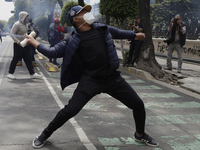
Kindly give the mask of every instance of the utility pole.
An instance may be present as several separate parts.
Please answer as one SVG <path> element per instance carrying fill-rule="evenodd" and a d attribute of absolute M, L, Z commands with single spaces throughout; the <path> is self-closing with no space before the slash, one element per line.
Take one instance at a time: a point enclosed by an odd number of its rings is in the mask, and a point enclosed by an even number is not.
<path fill-rule="evenodd" d="M 84 5 L 85 7 L 84 3 L 84 0 L 78 0 L 78 4 L 83 7 Z"/>

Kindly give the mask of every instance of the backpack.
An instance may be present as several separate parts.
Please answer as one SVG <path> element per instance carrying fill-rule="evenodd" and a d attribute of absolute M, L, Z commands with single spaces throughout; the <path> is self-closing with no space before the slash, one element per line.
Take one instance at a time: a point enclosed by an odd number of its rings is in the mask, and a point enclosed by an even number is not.
<path fill-rule="evenodd" d="M 63 39 L 63 35 L 60 33 L 58 33 L 58 31 L 56 27 L 55 23 L 51 23 L 49 29 L 49 35 L 51 39 L 54 39 L 60 36 L 60 39 Z M 60 26 L 59 27 L 60 29 Z"/>

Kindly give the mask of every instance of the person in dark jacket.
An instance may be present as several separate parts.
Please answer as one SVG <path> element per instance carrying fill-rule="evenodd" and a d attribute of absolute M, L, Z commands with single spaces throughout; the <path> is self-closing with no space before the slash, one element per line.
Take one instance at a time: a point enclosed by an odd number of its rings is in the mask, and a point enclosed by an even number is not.
<path fill-rule="evenodd" d="M 166 70 L 172 70 L 172 64 L 171 59 L 172 61 L 172 54 L 174 50 L 175 49 L 176 49 L 178 56 L 178 65 L 177 72 L 180 73 L 181 73 L 182 67 L 183 58 L 182 60 L 183 46 L 185 45 L 186 37 L 186 26 L 185 24 L 182 20 L 180 15 L 178 14 L 174 17 L 176 18 L 172 18 L 168 30 L 171 34 L 171 36 L 170 40 L 167 41 L 168 45 L 169 45 L 167 59 L 167 68 L 163 68 Z"/>
<path fill-rule="evenodd" d="M 137 40 L 133 39 L 132 41 L 131 39 L 130 46 L 129 54 L 127 60 L 127 61 L 124 66 L 129 67 L 133 67 L 134 65 L 134 64 L 138 58 L 139 57 L 140 49 L 144 42 L 143 40 Z M 144 29 L 144 24 L 140 22 L 140 18 L 138 15 L 134 17 L 134 22 L 136 23 L 132 24 L 129 24 L 129 30 L 131 30 L 135 32 L 136 33 L 145 32 L 143 31 Z"/>
<path fill-rule="evenodd" d="M 137 94 L 125 80 L 120 76 L 120 72 L 117 70 L 119 66 L 119 61 L 113 41 L 113 39 L 134 39 L 141 40 L 146 36 L 142 33 L 138 33 L 136 34 L 132 31 L 121 30 L 98 22 L 93 23 L 94 17 L 91 13 L 91 5 L 86 5 L 85 7 L 77 6 L 72 7 L 68 14 L 68 19 L 72 23 L 76 29 L 71 35 L 70 40 L 65 40 L 50 48 L 29 37 L 29 42 L 35 46 L 38 50 L 40 52 L 48 57 L 63 57 L 63 64 L 61 70 L 61 85 L 62 89 L 71 84 L 79 82 L 77 87 L 67 105 L 57 113 L 55 117 L 43 131 L 40 135 L 35 138 L 32 145 L 35 148 L 39 148 L 43 146 L 45 142 L 52 134 L 55 131 L 71 118 L 75 116 L 86 104 L 90 100 L 96 95 L 102 93 L 107 93 L 124 104 L 133 111 L 133 116 L 135 120 L 136 127 L 136 131 L 134 135 L 135 141 L 144 142 L 148 145 L 153 146 L 157 146 L 159 145 L 155 140 L 145 133 L 145 120 L 146 116 L 143 102 Z"/>
<path fill-rule="evenodd" d="M 64 24 L 64 29 L 61 25 L 60 27 L 60 21 L 57 17 L 56 19 L 55 17 L 54 22 L 55 23 L 51 23 L 49 29 L 49 30 L 50 46 L 53 47 L 58 43 L 62 41 L 60 40 L 63 40 L 64 37 L 62 33 L 67 33 L 67 23 Z M 55 58 L 54 57 L 52 61 L 52 58 L 49 58 L 49 62 L 51 62 L 56 65 L 60 65 L 57 63 L 57 59 Z"/>
<path fill-rule="evenodd" d="M 0 28 L 0 39 L 2 44 L 2 39 L 1 35 L 2 33 Z"/>

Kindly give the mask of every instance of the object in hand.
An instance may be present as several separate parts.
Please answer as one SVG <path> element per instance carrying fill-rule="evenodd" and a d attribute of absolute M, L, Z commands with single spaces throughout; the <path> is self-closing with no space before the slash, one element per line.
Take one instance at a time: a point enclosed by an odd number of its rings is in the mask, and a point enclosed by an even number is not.
<path fill-rule="evenodd" d="M 20 42 L 20 45 L 23 47 L 25 47 L 28 39 L 26 37 L 24 40 Z M 35 37 L 36 35 L 37 34 L 33 31 L 27 36 Z"/>
<path fill-rule="evenodd" d="M 180 19 L 178 18 L 174 18 L 174 23 L 178 23 L 176 22 Z"/>

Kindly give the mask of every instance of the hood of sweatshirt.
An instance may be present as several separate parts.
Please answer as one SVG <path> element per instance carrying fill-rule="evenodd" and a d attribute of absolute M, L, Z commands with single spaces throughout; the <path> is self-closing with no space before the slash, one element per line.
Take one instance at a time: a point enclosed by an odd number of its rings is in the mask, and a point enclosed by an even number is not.
<path fill-rule="evenodd" d="M 28 15 L 29 15 L 27 12 L 23 11 L 22 10 L 19 14 L 19 21 L 24 24 L 24 21 L 27 16 Z"/>

